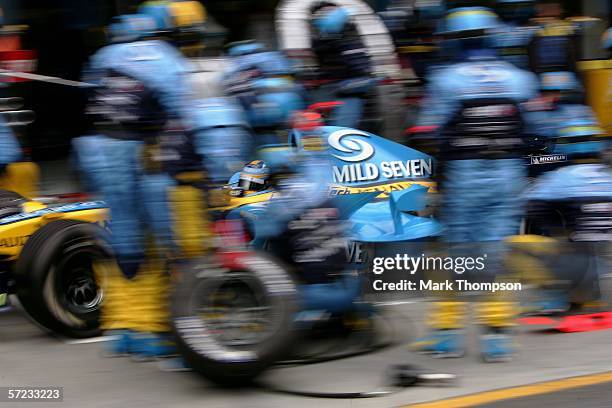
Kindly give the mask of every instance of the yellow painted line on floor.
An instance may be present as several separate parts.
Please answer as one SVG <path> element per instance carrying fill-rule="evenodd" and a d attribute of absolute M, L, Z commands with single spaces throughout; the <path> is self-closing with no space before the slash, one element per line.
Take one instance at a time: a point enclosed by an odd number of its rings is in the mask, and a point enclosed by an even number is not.
<path fill-rule="evenodd" d="M 455 408 L 472 407 L 484 404 L 506 400 L 550 393 L 575 388 L 604 383 L 612 381 L 612 372 L 595 374 L 569 378 L 504 389 L 490 391 L 436 401 L 404 406 L 412 408 Z"/>

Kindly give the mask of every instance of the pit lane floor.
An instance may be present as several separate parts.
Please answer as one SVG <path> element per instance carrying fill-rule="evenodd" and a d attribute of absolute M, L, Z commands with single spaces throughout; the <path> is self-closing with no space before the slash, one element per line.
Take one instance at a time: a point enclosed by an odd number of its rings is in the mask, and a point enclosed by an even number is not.
<path fill-rule="evenodd" d="M 456 384 L 448 386 L 421 386 L 403 389 L 389 396 L 378 398 L 345 400 L 319 399 L 294 396 L 263 389 L 225 390 L 217 388 L 190 372 L 172 373 L 160 371 L 154 362 L 136 363 L 127 358 L 105 358 L 101 356 L 102 343 L 82 343 L 52 337 L 43 333 L 18 310 L 0 314 L 0 386 L 64 386 L 64 402 L 48 406 L 77 407 L 307 407 L 315 405 L 322 407 L 375 407 L 408 406 L 429 401 L 438 401 L 433 407 L 476 406 L 472 405 L 452 405 L 454 401 L 439 401 L 445 399 L 572 377 L 612 371 L 611 345 L 612 330 L 570 334 L 541 334 L 522 327 L 519 339 L 522 346 L 521 354 L 511 363 L 483 364 L 478 359 L 475 329 L 469 334 L 472 340 L 468 355 L 461 359 L 435 359 L 410 352 L 405 344 L 422 332 L 426 302 L 413 302 L 384 307 L 393 331 L 404 344 L 367 355 L 320 364 L 274 369 L 264 376 L 263 381 L 278 388 L 322 392 L 349 392 L 373 390 L 385 383 L 389 365 L 401 363 L 411 363 L 436 372 L 454 373 L 459 377 Z M 553 394 L 526 395 L 512 391 L 499 395 L 497 399 L 476 401 L 490 407 L 542 407 L 610 406 L 612 387 L 607 383 L 585 383 L 585 388 L 552 388 Z M 42 407 L 40 403 L 19 403 L 19 407 Z M 525 395 L 520 399 L 502 401 L 512 395 Z M 0 403 L 0 407 L 13 405 Z"/>

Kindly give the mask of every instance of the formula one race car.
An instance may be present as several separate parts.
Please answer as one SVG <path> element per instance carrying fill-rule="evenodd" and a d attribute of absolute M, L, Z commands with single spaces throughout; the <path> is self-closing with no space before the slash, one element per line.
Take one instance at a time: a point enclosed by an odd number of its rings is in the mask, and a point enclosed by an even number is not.
<path fill-rule="evenodd" d="M 350 268 L 331 271 L 331 276 L 323 274 L 313 280 L 313 270 L 303 271 L 291 264 L 286 248 L 275 252 L 274 246 L 259 242 L 257 225 L 270 198 L 277 193 L 273 186 L 255 192 L 240 182 L 238 173 L 233 176 L 225 188 L 232 197 L 225 220 L 241 220 L 251 241 L 251 248 L 235 245 L 211 258 L 196 260 L 182 270 L 173 303 L 172 322 L 181 354 L 190 366 L 208 378 L 220 383 L 238 384 L 252 379 L 286 354 L 288 348 L 295 345 L 295 334 L 312 328 L 322 321 L 356 315 L 367 316 L 370 310 L 363 300 L 364 274 L 358 271 L 365 266 L 361 246 L 365 244 L 378 256 L 394 249 L 392 244 L 429 240 L 440 234 L 441 226 L 435 219 L 418 213 L 425 208 L 427 190 L 435 188 L 431 179 L 434 163 L 430 156 L 370 133 L 348 128 L 322 127 L 323 137 L 327 142 L 333 157 L 330 169 L 334 182 L 331 188 L 330 207 L 338 210 L 339 218 L 349 220 L 352 226 L 347 252 Z M 301 132 L 293 129 L 287 145 L 265 149 L 259 153 L 263 161 L 272 161 L 271 155 L 276 155 L 277 162 L 305 148 Z M 305 218 L 312 223 L 316 218 L 311 214 Z M 253 247 L 265 249 L 267 253 L 263 253 Z"/>
<path fill-rule="evenodd" d="M 6 307 L 9 300 L 8 295 L 16 293 L 21 304 L 30 317 L 47 330 L 71 337 L 89 337 L 99 333 L 99 309 L 103 296 L 100 277 L 94 276 L 92 264 L 98 258 L 110 256 L 110 251 L 102 238 L 107 215 L 104 203 L 96 201 L 51 205 L 29 200 L 12 191 L 0 190 L 0 256 L 1 260 L 0 279 L 0 307 Z"/>

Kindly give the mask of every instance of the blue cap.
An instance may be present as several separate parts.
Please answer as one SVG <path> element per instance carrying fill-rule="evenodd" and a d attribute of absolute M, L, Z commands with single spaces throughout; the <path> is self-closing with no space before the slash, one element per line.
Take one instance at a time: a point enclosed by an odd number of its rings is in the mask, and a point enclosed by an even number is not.
<path fill-rule="evenodd" d="M 457 33 L 469 31 L 486 30 L 494 29 L 500 27 L 500 23 L 496 14 L 490 9 L 483 7 L 463 7 L 449 10 L 444 21 L 443 34 Z"/>

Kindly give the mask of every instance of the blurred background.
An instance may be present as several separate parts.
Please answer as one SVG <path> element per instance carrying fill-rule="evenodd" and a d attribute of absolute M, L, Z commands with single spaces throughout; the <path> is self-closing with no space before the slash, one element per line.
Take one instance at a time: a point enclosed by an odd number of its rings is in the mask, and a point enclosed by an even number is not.
<path fill-rule="evenodd" d="M 94 52 L 107 43 L 105 29 L 114 15 L 136 12 L 137 1 L 67 1 L 6 0 L 2 2 L 4 27 L 2 49 L 4 64 L 17 58 L 32 61 L 30 66 L 36 73 L 79 81 L 85 63 Z M 26 144 L 32 147 L 32 156 L 36 161 L 66 158 L 70 139 L 82 134 L 86 127 L 86 120 L 84 116 L 85 96 L 78 88 L 51 84 L 39 81 L 25 81 L 16 83 L 1 92 L 24 96 L 28 107 L 35 111 L 37 119 L 27 130 L 28 136 Z M 275 30 L 275 17 L 280 1 L 235 0 L 211 1 L 202 2 L 208 12 L 205 56 L 220 56 L 223 43 L 255 38 L 275 50 L 279 44 L 279 35 L 292 36 Z M 381 13 L 393 39 L 403 67 L 420 69 L 429 52 L 425 47 L 433 44 L 432 29 L 438 16 L 431 18 L 419 10 L 436 9 L 438 1 L 379 0 L 363 2 L 377 13 Z M 606 58 L 600 39 L 603 32 L 610 24 L 612 6 L 605 0 L 574 1 L 566 0 L 556 2 L 562 17 L 585 16 L 597 18 L 596 22 L 585 27 L 576 40 L 578 61 Z M 9 53 L 16 49 L 27 52 L 16 56 Z M 297 47 L 288 38 L 286 47 Z M 494 5 L 485 1 L 472 4 Z M 404 73 L 405 79 L 410 80 L 411 73 Z M 384 136 L 395 138 L 397 134 L 385 134 Z M 406 109 L 410 110 L 410 100 Z"/>

